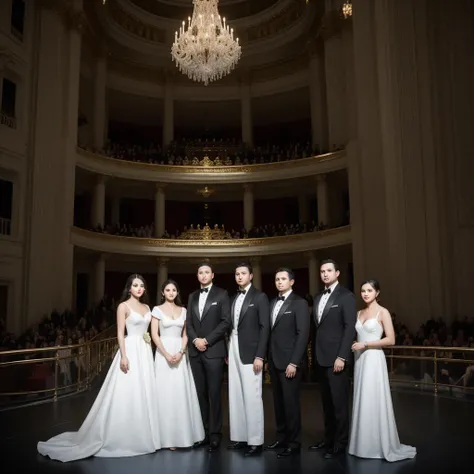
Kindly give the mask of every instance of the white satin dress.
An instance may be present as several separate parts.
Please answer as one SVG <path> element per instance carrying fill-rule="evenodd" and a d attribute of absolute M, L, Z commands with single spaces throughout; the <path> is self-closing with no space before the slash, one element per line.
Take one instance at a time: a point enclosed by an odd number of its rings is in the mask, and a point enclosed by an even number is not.
<path fill-rule="evenodd" d="M 205 436 L 199 403 L 194 380 L 190 367 L 187 353 L 184 353 L 179 363 L 171 366 L 158 349 L 155 353 L 155 375 L 157 395 L 156 405 L 158 410 L 160 439 L 163 448 L 182 448 L 191 447 L 195 442 L 202 441 Z M 185 324 L 186 314 L 186 309 L 182 308 L 180 316 L 176 319 L 170 319 L 160 308 L 154 307 L 152 315 L 159 320 L 160 336 L 162 344 L 168 353 L 174 355 L 181 349 L 183 328 Z"/>
<path fill-rule="evenodd" d="M 77 432 L 65 432 L 37 445 L 38 452 L 55 460 L 66 462 L 82 459 L 92 456 L 114 458 L 135 456 L 151 453 L 161 448 L 159 433 L 158 413 L 156 403 L 157 396 L 154 378 L 153 357 L 151 345 L 145 341 L 143 337 L 151 321 L 151 312 L 142 315 L 129 308 L 130 312 L 125 322 L 127 333 L 125 340 L 125 349 L 129 364 L 128 374 L 123 373 L 120 368 L 121 355 L 119 350 L 115 356 L 105 380 L 97 397 L 83 424 Z"/>
<path fill-rule="evenodd" d="M 349 448 L 348 449 L 349 454 L 362 458 L 384 459 L 389 462 L 413 458 L 417 455 L 415 447 L 400 444 L 393 407 L 386 360 L 385 355 L 382 349 L 368 349 L 355 352 L 354 383 L 354 390 L 352 420 Z M 383 334 L 383 328 L 379 320 L 379 314 L 374 318 L 369 319 L 362 323 L 357 317 L 356 328 L 358 342 L 368 342 L 380 340 Z"/>

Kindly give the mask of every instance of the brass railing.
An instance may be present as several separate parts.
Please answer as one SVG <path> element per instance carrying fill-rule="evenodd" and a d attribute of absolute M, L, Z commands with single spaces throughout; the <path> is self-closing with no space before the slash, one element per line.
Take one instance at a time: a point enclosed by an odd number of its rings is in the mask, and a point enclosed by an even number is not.
<path fill-rule="evenodd" d="M 88 390 L 109 364 L 117 350 L 117 341 L 116 336 L 110 337 L 113 330 L 115 334 L 115 328 L 110 328 L 84 344 L 4 351 L 0 352 L 0 406 L 19 405 L 48 400 L 54 401 L 63 396 Z"/>

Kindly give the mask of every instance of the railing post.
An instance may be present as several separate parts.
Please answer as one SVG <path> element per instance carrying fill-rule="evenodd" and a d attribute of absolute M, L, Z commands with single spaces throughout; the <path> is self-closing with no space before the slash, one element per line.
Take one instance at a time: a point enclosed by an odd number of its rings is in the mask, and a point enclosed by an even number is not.
<path fill-rule="evenodd" d="M 91 383 L 91 344 L 88 340 L 87 347 L 87 368 L 86 385 L 86 389 L 90 389 Z"/>
<path fill-rule="evenodd" d="M 57 401 L 58 389 L 58 382 L 59 362 L 59 351 L 60 350 L 56 349 L 55 354 L 55 375 L 54 388 L 54 392 L 53 401 L 55 402 Z"/>
<path fill-rule="evenodd" d="M 438 368 L 437 353 L 437 349 L 435 349 L 434 352 L 434 392 L 436 396 L 438 393 Z"/>

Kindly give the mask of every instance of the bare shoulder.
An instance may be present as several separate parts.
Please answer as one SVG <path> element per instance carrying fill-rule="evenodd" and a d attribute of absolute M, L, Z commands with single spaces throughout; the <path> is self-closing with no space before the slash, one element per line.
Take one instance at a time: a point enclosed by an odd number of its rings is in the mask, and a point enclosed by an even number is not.
<path fill-rule="evenodd" d="M 381 306 L 380 311 L 380 315 L 382 320 L 387 322 L 392 320 L 391 315 L 388 309 L 384 307 Z"/>

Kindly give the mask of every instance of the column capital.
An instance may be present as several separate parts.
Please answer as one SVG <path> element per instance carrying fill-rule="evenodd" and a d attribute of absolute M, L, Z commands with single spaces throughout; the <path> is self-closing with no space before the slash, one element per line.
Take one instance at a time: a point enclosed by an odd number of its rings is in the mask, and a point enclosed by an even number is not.
<path fill-rule="evenodd" d="M 244 191 L 253 191 L 254 187 L 254 184 L 252 183 L 244 183 L 243 185 Z"/>
<path fill-rule="evenodd" d="M 109 179 L 109 178 L 110 177 L 100 174 L 96 176 L 95 184 L 100 184 L 100 185 L 104 184 L 105 185 Z"/>
<path fill-rule="evenodd" d="M 166 257 L 159 257 L 156 259 L 158 266 L 167 266 L 171 259 Z"/>
<path fill-rule="evenodd" d="M 312 259 L 316 260 L 316 255 L 314 251 L 305 251 L 303 254 L 306 259 L 312 260 Z"/>
<path fill-rule="evenodd" d="M 327 174 L 323 173 L 321 174 L 317 174 L 315 177 L 317 183 L 325 183 L 327 180 Z"/>
<path fill-rule="evenodd" d="M 110 254 L 102 252 L 100 254 L 99 252 L 96 258 L 96 261 L 104 261 L 104 262 L 109 258 Z"/>
<path fill-rule="evenodd" d="M 166 183 L 155 183 L 155 189 L 157 192 L 162 191 L 168 186 Z"/>
<path fill-rule="evenodd" d="M 258 266 L 260 265 L 262 261 L 262 257 L 260 256 L 250 257 L 250 262 L 252 265 L 253 266 Z"/>
<path fill-rule="evenodd" d="M 11 52 L 5 49 L 1 48 L 0 51 L 0 73 L 1 73 L 10 68 L 14 63 L 14 58 Z"/>

